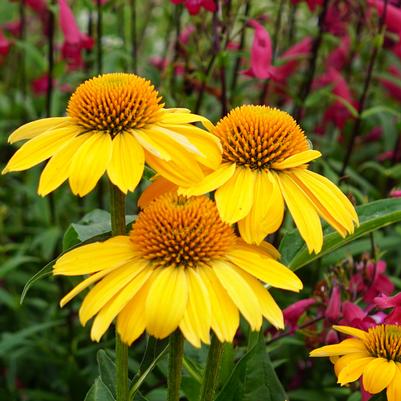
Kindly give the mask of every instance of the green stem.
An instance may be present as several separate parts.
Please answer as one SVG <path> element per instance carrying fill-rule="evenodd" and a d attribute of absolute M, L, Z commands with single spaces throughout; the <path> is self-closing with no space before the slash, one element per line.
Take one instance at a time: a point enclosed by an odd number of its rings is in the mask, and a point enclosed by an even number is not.
<path fill-rule="evenodd" d="M 209 350 L 207 362 L 202 385 L 201 392 L 200 401 L 211 401 L 213 400 L 219 377 L 220 368 L 223 352 L 223 343 L 220 343 L 216 336 L 212 334 L 211 344 Z"/>
<path fill-rule="evenodd" d="M 183 346 L 184 342 L 182 333 L 177 329 L 173 334 L 170 335 L 169 344 L 170 348 L 169 353 L 169 365 L 168 388 L 168 401 L 179 401 L 179 393 L 181 382 L 182 373 L 183 355 Z"/>
<path fill-rule="evenodd" d="M 117 401 L 128 401 L 128 346 L 122 342 L 117 332 L 116 333 L 115 345 L 116 357 L 116 387 Z M 117 187 L 110 183 L 110 202 L 111 218 L 112 234 L 113 236 L 126 234 L 125 212 L 125 196 Z"/>

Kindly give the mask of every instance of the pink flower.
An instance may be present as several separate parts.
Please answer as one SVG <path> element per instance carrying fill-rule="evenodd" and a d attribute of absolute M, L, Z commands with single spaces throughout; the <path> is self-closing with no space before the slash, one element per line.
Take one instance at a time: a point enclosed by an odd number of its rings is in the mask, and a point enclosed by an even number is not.
<path fill-rule="evenodd" d="M 16 20 L 14 21 L 8 22 L 3 25 L 5 31 L 9 32 L 12 35 L 16 37 L 19 37 L 21 32 L 21 22 L 20 20 Z"/>
<path fill-rule="evenodd" d="M 388 3 L 385 19 L 385 24 L 388 30 L 392 32 L 397 33 L 401 36 L 401 9 L 398 8 Z M 368 4 L 376 8 L 376 9 L 380 17 L 384 13 L 384 8 L 385 2 L 378 0 L 368 0 Z"/>
<path fill-rule="evenodd" d="M 10 43 L 4 35 L 2 30 L 0 28 L 0 56 L 4 57 L 7 56 L 8 53 L 10 48 Z"/>
<path fill-rule="evenodd" d="M 327 307 L 325 311 L 325 316 L 329 321 L 333 322 L 337 322 L 340 316 L 341 310 L 341 291 L 339 286 L 335 285 L 333 288 Z"/>
<path fill-rule="evenodd" d="M 374 127 L 369 133 L 364 136 L 364 139 L 363 137 L 364 142 L 375 142 L 381 139 L 383 133 L 381 127 Z"/>
<path fill-rule="evenodd" d="M 401 189 L 392 189 L 389 195 L 390 197 L 399 198 L 401 197 Z"/>
<path fill-rule="evenodd" d="M 381 294 L 380 296 L 374 298 L 374 300 L 373 300 L 377 307 L 381 309 L 385 309 L 390 308 L 397 307 L 401 306 L 401 292 L 396 295 L 391 297 L 390 297 L 385 294 Z"/>
<path fill-rule="evenodd" d="M 318 6 L 323 4 L 323 0 L 306 0 L 308 6 L 311 11 L 314 11 L 317 7 Z M 297 4 L 305 0 L 291 0 L 291 1 L 293 4 Z"/>
<path fill-rule="evenodd" d="M 195 28 L 193 25 L 189 25 L 185 27 L 180 34 L 178 39 L 181 44 L 184 45 L 188 44 L 189 40 L 190 37 L 195 30 Z"/>
<path fill-rule="evenodd" d="M 93 39 L 89 37 L 85 34 L 81 33 L 78 27 L 73 14 L 66 0 L 59 0 L 59 16 L 60 24 L 64 37 L 64 41 L 61 52 L 63 57 L 68 63 L 70 69 L 79 69 L 83 64 L 81 52 L 84 49 L 90 49 L 93 45 Z"/>
<path fill-rule="evenodd" d="M 32 10 L 41 15 L 47 13 L 47 4 L 46 0 L 25 0 L 25 4 L 31 8 Z"/>
<path fill-rule="evenodd" d="M 252 19 L 248 21 L 248 25 L 254 28 L 255 32 L 252 44 L 251 53 L 250 68 L 247 70 L 242 72 L 242 74 L 261 79 L 266 79 L 272 77 L 274 70 L 271 63 L 272 61 L 272 45 L 270 36 L 266 29 L 256 20 Z"/>
<path fill-rule="evenodd" d="M 216 11 L 216 4 L 214 0 L 169 0 L 174 4 L 179 4 L 183 3 L 191 15 L 195 15 L 199 13 L 201 7 L 205 8 L 207 11 L 214 12 Z"/>
<path fill-rule="evenodd" d="M 339 323 L 342 325 L 346 325 L 365 330 L 368 328 L 376 325 L 375 320 L 371 317 L 367 315 L 369 314 L 360 308 L 360 307 L 349 301 L 345 301 L 342 306 L 343 318 Z"/>
<path fill-rule="evenodd" d="M 297 329 L 297 323 L 302 314 L 317 302 L 314 298 L 308 298 L 298 301 L 284 309 L 283 312 L 285 322 L 285 326 L 292 330 Z"/>
<path fill-rule="evenodd" d="M 347 65 L 350 49 L 350 39 L 348 35 L 346 35 L 340 40 L 340 45 L 329 54 L 327 58 L 327 66 L 335 69 L 340 71 Z"/>
<path fill-rule="evenodd" d="M 386 295 L 391 294 L 394 290 L 394 285 L 385 274 L 386 266 L 386 262 L 380 259 L 376 264 L 372 263 L 368 264 L 367 269 L 367 275 L 370 282 L 367 289 L 364 292 L 363 298 L 366 303 L 370 303 L 380 294 Z"/>
<path fill-rule="evenodd" d="M 43 95 L 47 92 L 49 84 L 48 74 L 45 74 L 35 79 L 31 82 L 31 87 L 33 92 L 38 95 Z M 59 85 L 57 81 L 54 79 L 52 81 L 52 85 L 62 92 L 67 93 L 71 93 L 72 89 L 69 85 L 65 84 L 63 85 Z"/>

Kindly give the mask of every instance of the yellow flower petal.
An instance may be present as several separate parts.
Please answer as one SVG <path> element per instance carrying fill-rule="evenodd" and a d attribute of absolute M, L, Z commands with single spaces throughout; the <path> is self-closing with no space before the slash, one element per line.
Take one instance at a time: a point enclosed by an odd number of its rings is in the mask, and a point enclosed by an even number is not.
<path fill-rule="evenodd" d="M 196 122 L 205 122 L 211 124 L 209 120 L 206 118 L 197 114 L 178 112 L 177 111 L 169 112 L 169 109 L 164 109 L 161 114 L 160 123 L 165 124 L 186 124 Z"/>
<path fill-rule="evenodd" d="M 162 268 L 158 271 L 154 281 L 149 289 L 145 307 L 145 313 L 147 332 L 157 338 L 164 338 L 173 332 L 178 326 L 182 318 L 187 307 L 188 295 L 188 287 L 187 278 L 183 267 L 171 267 Z"/>
<path fill-rule="evenodd" d="M 268 257 L 243 248 L 244 249 L 233 249 L 227 254 L 227 258 L 232 262 L 253 276 L 269 284 L 274 287 L 298 292 L 303 286 L 301 280 L 289 269 L 280 263 Z"/>
<path fill-rule="evenodd" d="M 93 134 L 87 133 L 75 137 L 71 139 L 51 157 L 41 175 L 38 190 L 38 195 L 45 196 L 60 186 L 69 177 L 71 162 L 74 155 L 82 144 Z"/>
<path fill-rule="evenodd" d="M 44 132 L 44 133 L 35 137 L 24 144 L 22 146 L 12 157 L 2 172 L 4 174 L 10 171 L 19 171 L 24 170 L 36 165 L 54 155 L 57 151 L 63 147 L 68 140 L 76 136 L 81 129 L 73 126 L 69 126 Z"/>
<path fill-rule="evenodd" d="M 356 337 L 362 340 L 365 340 L 367 337 L 367 332 L 364 331 L 353 327 L 337 325 L 333 325 L 333 327 L 336 331 Z"/>
<path fill-rule="evenodd" d="M 323 235 L 320 220 L 317 212 L 314 206 L 304 192 L 293 180 L 287 173 L 281 173 L 277 177 L 283 196 L 301 236 L 305 241 L 310 253 L 314 251 L 317 253 L 321 250 L 323 242 Z"/>
<path fill-rule="evenodd" d="M 221 162 L 222 157 L 222 153 L 220 141 L 216 136 L 191 124 L 179 124 L 181 125 L 166 124 L 165 127 L 183 135 L 194 145 L 200 150 L 201 154 L 197 159 L 200 163 L 214 170 L 218 167 Z"/>
<path fill-rule="evenodd" d="M 338 378 L 338 383 L 344 385 L 354 381 L 358 380 L 366 368 L 368 364 L 376 359 L 372 357 L 368 357 L 364 356 L 364 357 L 353 358 L 353 361 L 350 357 L 347 364 L 340 372 Z"/>
<path fill-rule="evenodd" d="M 114 319 L 127 304 L 143 286 L 152 273 L 152 269 L 146 269 L 141 271 L 133 278 L 131 282 L 127 285 L 105 304 L 95 318 L 91 330 L 91 336 L 92 340 L 99 341 Z"/>
<path fill-rule="evenodd" d="M 122 289 L 130 283 L 147 265 L 148 261 L 140 259 L 138 260 L 132 261 L 114 270 L 93 287 L 89 293 L 86 296 L 79 310 L 79 317 L 82 324 L 83 325 L 103 308 L 109 300 L 118 295 Z"/>
<path fill-rule="evenodd" d="M 387 392 L 386 393 L 387 397 L 387 401 L 397 401 L 401 400 L 401 364 L 397 362 L 396 365 L 396 369 L 393 380 L 391 382 L 387 388 Z"/>
<path fill-rule="evenodd" d="M 143 191 L 137 202 L 138 206 L 142 209 L 146 207 L 149 203 L 158 197 L 168 192 L 176 192 L 178 187 L 178 186 L 170 181 L 163 177 L 159 176 Z"/>
<path fill-rule="evenodd" d="M 151 154 L 160 159 L 168 161 L 172 159 L 172 157 L 164 147 L 158 143 L 153 140 L 149 133 L 145 131 L 140 129 L 132 130 L 132 133 L 137 141 L 141 144 L 141 146 L 145 149 Z"/>
<path fill-rule="evenodd" d="M 224 185 L 217 189 L 215 196 L 217 207 L 222 220 L 230 224 L 232 224 L 244 218 L 250 211 L 254 201 L 254 190 L 256 175 L 257 174 L 247 168 L 237 167 L 233 175 Z"/>
<path fill-rule="evenodd" d="M 255 193 L 253 205 L 249 213 L 246 217 L 238 222 L 238 227 L 242 238 L 247 242 L 253 244 L 259 244 L 268 234 L 276 231 L 281 225 L 284 213 L 284 201 L 277 183 L 269 172 L 256 173 L 255 188 Z"/>
<path fill-rule="evenodd" d="M 211 314 L 211 305 L 208 291 L 201 277 L 196 270 L 190 268 L 186 270 L 189 291 L 188 294 L 188 303 L 182 320 L 179 327 L 187 340 L 194 346 L 199 348 L 201 345 L 201 341 L 207 344 L 211 343 L 210 342 Z"/>
<path fill-rule="evenodd" d="M 11 144 L 21 140 L 33 138 L 51 129 L 51 130 L 69 125 L 71 125 L 71 119 L 68 117 L 51 117 L 37 120 L 27 123 L 23 125 L 17 129 L 9 136 L 8 141 Z"/>
<path fill-rule="evenodd" d="M 254 296 L 259 302 L 262 314 L 273 326 L 279 329 L 284 329 L 284 321 L 283 314 L 281 310 L 273 298 L 265 287 L 259 281 L 249 274 L 234 266 L 235 270 L 249 285 L 254 293 Z"/>
<path fill-rule="evenodd" d="M 142 334 L 146 327 L 145 311 L 145 307 L 148 291 L 156 275 L 152 274 L 143 286 L 133 297 L 118 315 L 117 320 L 116 327 L 122 341 L 130 345 Z"/>
<path fill-rule="evenodd" d="M 292 168 L 300 166 L 320 157 L 321 157 L 321 152 L 314 150 L 305 150 L 307 151 L 300 152 L 296 154 L 291 156 L 280 162 L 275 162 L 270 166 L 274 169 L 281 170 Z"/>
<path fill-rule="evenodd" d="M 214 260 L 211 265 L 212 267 L 212 271 L 215 273 L 221 284 L 225 289 L 244 317 L 250 325 L 252 330 L 259 330 L 262 323 L 262 316 L 259 303 L 248 283 L 241 277 L 230 264 L 231 263 L 218 260 Z"/>
<path fill-rule="evenodd" d="M 182 195 L 193 196 L 205 194 L 214 190 L 220 187 L 226 183 L 233 175 L 236 168 L 235 164 L 230 164 L 226 163 L 221 165 L 218 169 L 205 177 L 200 182 L 193 185 L 189 188 L 179 188 L 178 193 Z"/>
<path fill-rule="evenodd" d="M 340 373 L 344 368 L 348 366 L 350 362 L 364 358 L 371 357 L 371 356 L 368 351 L 363 351 L 365 352 L 359 352 L 347 354 L 341 357 L 335 356 L 330 357 L 330 359 L 334 358 L 337 360 L 333 361 L 334 365 L 335 374 L 339 377 Z M 339 380 L 339 383 L 344 384 L 343 382 Z"/>
<path fill-rule="evenodd" d="M 125 194 L 129 191 L 133 191 L 141 180 L 144 168 L 145 157 L 143 148 L 139 144 L 132 134 L 123 132 L 115 136 L 112 142 L 112 156 L 109 164 L 107 168 L 107 173 L 112 183 L 118 187 Z"/>
<path fill-rule="evenodd" d="M 213 271 L 209 266 L 203 265 L 198 268 L 197 270 L 207 288 L 209 294 L 212 314 L 211 321 L 212 328 L 220 342 L 232 342 L 235 334 L 239 325 L 239 311 L 230 297 L 220 283 Z"/>
<path fill-rule="evenodd" d="M 112 153 L 112 142 L 111 138 L 108 134 L 98 133 L 94 133 L 84 144 L 80 146 L 72 160 L 70 168 L 70 174 L 69 181 L 72 192 L 76 195 L 83 196 L 90 192 L 105 172 L 109 164 Z"/>
<path fill-rule="evenodd" d="M 374 358 L 365 368 L 363 374 L 363 385 L 366 391 L 372 394 L 376 394 L 380 392 L 386 388 L 393 380 L 396 373 L 396 366 L 395 362 L 391 360 L 389 361 L 383 358 Z"/>
<path fill-rule="evenodd" d="M 72 250 L 63 255 L 58 259 L 53 268 L 53 274 L 56 275 L 60 274 L 70 276 L 89 274 L 106 269 L 120 266 L 136 256 L 132 243 L 128 236 L 116 236 L 104 242 L 98 242 L 82 246 Z"/>
<path fill-rule="evenodd" d="M 365 346 L 361 340 L 353 338 L 348 338 L 337 344 L 329 345 L 318 348 L 310 352 L 310 357 L 320 357 L 329 356 L 344 355 L 349 353 L 360 352 L 365 352 L 367 351 Z"/>
<path fill-rule="evenodd" d="M 241 249 L 241 248 L 265 255 L 266 256 L 272 258 L 276 260 L 280 258 L 281 256 L 279 251 L 271 244 L 265 241 L 263 241 L 258 245 L 247 244 L 246 242 L 239 239 L 237 247 L 237 249 Z"/>

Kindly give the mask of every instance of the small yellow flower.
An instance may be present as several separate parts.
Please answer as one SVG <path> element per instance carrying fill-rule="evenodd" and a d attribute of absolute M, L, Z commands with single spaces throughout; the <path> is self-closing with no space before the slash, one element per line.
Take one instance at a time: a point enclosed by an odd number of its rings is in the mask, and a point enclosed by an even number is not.
<path fill-rule="evenodd" d="M 165 109 L 158 93 L 149 81 L 133 74 L 121 73 L 113 73 L 96 77 L 86 81 L 77 88 L 70 98 L 67 110 L 67 117 L 57 117 L 41 119 L 24 125 L 12 133 L 9 139 L 10 144 L 25 139 L 30 139 L 12 157 L 2 173 L 28 169 L 50 158 L 41 175 L 38 192 L 42 197 L 57 188 L 68 179 L 73 193 L 82 196 L 90 192 L 106 171 L 109 178 L 122 192 L 133 191 L 141 179 L 145 161 L 160 174 L 178 185 L 190 185 L 199 181 L 205 176 L 198 162 L 210 168 L 216 168 L 221 160 L 221 147 L 217 139 L 209 133 L 190 124 L 199 121 L 208 125 L 208 120 L 203 117 L 192 114 L 186 109 Z"/>
<path fill-rule="evenodd" d="M 249 105 L 236 108 L 218 122 L 212 131 L 221 141 L 223 148 L 223 158 L 221 166 L 199 183 L 186 188 L 181 188 L 179 193 L 187 195 L 199 195 L 216 189 L 215 198 L 222 220 L 231 224 L 237 222 L 241 236 L 246 242 L 258 244 L 270 233 L 275 232 L 282 224 L 285 202 L 310 252 L 319 252 L 322 246 L 323 236 L 319 215 L 335 228 L 343 237 L 354 231 L 354 224 L 358 224 L 358 218 L 352 205 L 343 193 L 328 179 L 307 169 L 309 162 L 321 156 L 320 152 L 310 149 L 310 143 L 297 123 L 288 113 L 270 107 Z"/>
<path fill-rule="evenodd" d="M 318 357 L 329 356 L 333 360 L 335 372 L 341 385 L 356 381 L 362 376 L 363 384 L 366 391 L 372 394 L 376 394 L 386 389 L 387 397 L 387 401 L 397 401 L 401 400 L 401 327 L 396 325 L 384 325 L 386 324 L 373 327 L 365 331 L 346 326 L 332 326 L 338 331 L 353 336 L 354 338 L 345 339 L 341 343 L 322 347 L 314 350 L 310 354 L 311 357 Z"/>
<path fill-rule="evenodd" d="M 139 215 L 129 235 L 114 237 L 102 243 L 89 244 L 71 251 L 61 257 L 54 266 L 54 274 L 73 276 L 80 275 L 90 275 L 61 300 L 62 307 L 88 286 L 95 284 L 82 303 L 79 314 L 82 325 L 96 315 L 91 330 L 92 339 L 98 341 L 117 316 L 117 330 L 124 342 L 131 344 L 145 331 L 157 338 L 164 338 L 179 328 L 188 341 L 198 348 L 202 343 L 209 343 L 210 328 L 214 331 L 221 342 L 232 341 L 239 324 L 240 312 L 249 323 L 253 330 L 260 330 L 263 316 L 278 328 L 283 328 L 282 312 L 260 280 L 274 287 L 295 291 L 302 289 L 302 283 L 293 272 L 275 260 L 279 255 L 275 248 L 266 242 L 262 246 L 248 245 L 234 234 L 232 228 L 220 219 L 215 204 L 205 196 L 188 198 L 172 193 L 167 193 L 150 203 Z"/>

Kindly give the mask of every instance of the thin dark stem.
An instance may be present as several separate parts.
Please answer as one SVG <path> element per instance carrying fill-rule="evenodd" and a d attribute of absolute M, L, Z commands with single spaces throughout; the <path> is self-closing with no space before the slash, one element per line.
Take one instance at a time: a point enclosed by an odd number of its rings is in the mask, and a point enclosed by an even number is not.
<path fill-rule="evenodd" d="M 313 42 L 306 73 L 305 79 L 302 84 L 299 91 L 296 99 L 296 103 L 293 110 L 292 114 L 295 120 L 299 121 L 302 117 L 306 100 L 310 92 L 315 74 L 316 70 L 317 63 L 319 51 L 322 41 L 324 32 L 324 28 L 325 20 L 330 0 L 324 0 L 318 19 L 318 26 L 319 30 L 318 34 Z"/>
<path fill-rule="evenodd" d="M 26 33 L 26 15 L 25 11 L 26 7 L 25 0 L 20 0 L 19 14 L 20 20 L 20 32 L 19 39 L 23 42 L 25 41 Z M 19 52 L 19 63 L 21 72 L 20 76 L 21 80 L 21 90 L 23 98 L 27 97 L 26 96 L 26 78 L 25 57 L 25 53 L 23 50 Z"/>
<path fill-rule="evenodd" d="M 183 355 L 183 347 L 184 341 L 182 333 L 178 330 L 170 335 L 169 344 L 169 362 L 168 385 L 168 401 L 178 401 L 182 375 Z"/>
<path fill-rule="evenodd" d="M 205 368 L 201 391 L 200 401 L 213 401 L 215 393 L 219 378 L 220 368 L 223 353 L 224 345 L 219 341 L 214 333 L 212 333 L 211 343 L 210 345 L 207 362 L 206 368 Z"/>
<path fill-rule="evenodd" d="M 293 42 L 296 30 L 296 15 L 298 7 L 298 4 L 294 4 L 290 1 L 289 21 L 288 24 L 289 28 L 288 35 L 288 46 L 290 46 Z"/>
<path fill-rule="evenodd" d="M 101 0 L 96 0 L 97 19 L 96 34 L 96 38 L 97 60 L 97 70 L 98 74 L 102 74 L 103 70 L 103 51 L 102 46 L 103 22 L 102 7 Z"/>
<path fill-rule="evenodd" d="M 52 8 L 53 7 L 49 7 L 48 12 L 48 38 L 47 36 L 48 41 L 47 45 L 48 49 L 47 57 L 48 65 L 47 85 L 46 98 L 46 117 L 51 117 L 51 107 L 53 91 L 54 57 L 54 14 Z M 54 4 L 52 2 L 51 6 Z"/>
<path fill-rule="evenodd" d="M 239 48 L 237 54 L 233 71 L 231 86 L 230 90 L 231 88 L 232 97 L 234 96 L 238 80 L 239 72 L 241 66 L 241 62 L 242 60 L 240 55 L 244 49 L 246 33 L 246 21 L 248 18 L 250 12 L 251 4 L 251 0 L 246 0 L 245 5 L 244 14 L 243 14 L 245 21 L 244 26 L 241 32 Z"/>
<path fill-rule="evenodd" d="M 136 73 L 137 71 L 137 19 L 136 0 L 131 0 L 130 2 L 131 20 L 131 47 L 132 45 L 131 52 L 131 67 L 133 72 Z"/>
<path fill-rule="evenodd" d="M 347 146 L 346 154 L 343 161 L 342 167 L 339 174 L 341 180 L 344 175 L 350 160 L 357 136 L 358 136 L 361 130 L 362 119 L 361 115 L 364 110 L 367 97 L 369 89 L 372 79 L 372 75 L 373 71 L 379 52 L 381 48 L 381 41 L 380 45 L 376 42 L 373 48 L 369 62 L 363 88 L 358 104 L 358 115 L 354 122 L 353 128 L 349 142 Z M 378 34 L 383 36 L 385 27 L 384 23 L 385 21 L 387 10 L 388 0 L 385 0 L 383 12 L 380 19 L 378 29 Z"/>
<path fill-rule="evenodd" d="M 278 8 L 274 26 L 274 30 L 272 38 L 272 65 L 274 62 L 276 57 L 278 46 L 279 38 L 281 27 L 282 17 L 284 6 L 285 0 L 280 0 Z M 270 84 L 270 80 L 268 78 L 264 83 L 259 102 L 261 104 L 265 104 L 266 102 Z"/>
<path fill-rule="evenodd" d="M 296 332 L 303 329 L 308 327 L 324 319 L 324 316 L 320 316 L 302 325 L 287 332 L 281 334 L 277 336 L 266 342 L 266 345 L 268 345 L 288 336 L 292 335 Z"/>

